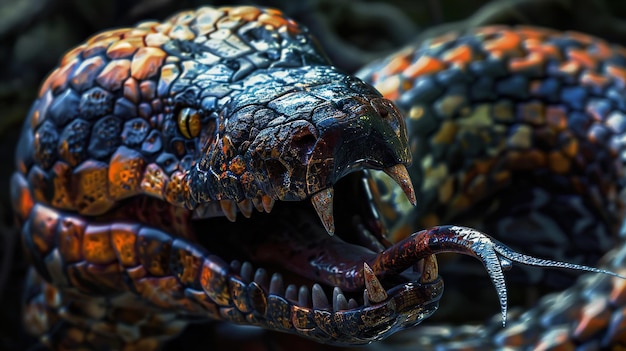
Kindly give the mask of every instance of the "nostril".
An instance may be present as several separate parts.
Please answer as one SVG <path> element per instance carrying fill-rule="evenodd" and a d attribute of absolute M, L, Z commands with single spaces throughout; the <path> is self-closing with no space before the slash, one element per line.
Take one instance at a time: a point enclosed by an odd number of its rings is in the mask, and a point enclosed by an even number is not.
<path fill-rule="evenodd" d="M 389 111 L 386 109 L 382 109 L 379 113 L 379 114 L 383 119 L 387 119 L 389 116 Z"/>
<path fill-rule="evenodd" d="M 314 148 L 315 144 L 317 140 L 315 136 L 309 131 L 305 129 L 298 132 L 292 139 L 292 145 L 297 152 L 297 156 L 301 164 L 306 164 Z"/>

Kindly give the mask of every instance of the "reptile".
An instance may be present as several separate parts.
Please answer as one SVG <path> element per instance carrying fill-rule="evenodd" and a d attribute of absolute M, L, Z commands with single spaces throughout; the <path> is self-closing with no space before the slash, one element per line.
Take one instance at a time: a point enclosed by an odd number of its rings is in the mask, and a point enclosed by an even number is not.
<path fill-rule="evenodd" d="M 439 276 L 436 255 L 448 251 L 477 257 L 484 264 L 500 299 L 502 323 L 506 321 L 507 293 L 502 272 L 514 262 L 545 267 L 567 268 L 617 275 L 611 271 L 527 256 L 514 251 L 475 229 L 452 225 L 430 227 L 392 244 L 375 201 L 369 170 L 381 170 L 394 181 L 411 204 L 417 201 L 406 166 L 411 160 L 407 131 L 399 109 L 370 85 L 333 67 L 308 32 L 277 10 L 246 7 L 203 8 L 179 13 L 163 22 L 150 22 L 97 34 L 66 54 L 44 82 L 23 126 L 16 152 L 16 171 L 11 180 L 11 201 L 21 227 L 25 251 L 33 267 L 28 277 L 24 318 L 27 328 L 52 349 L 156 349 L 191 323 L 204 320 L 220 320 L 292 333 L 324 343 L 353 345 L 372 342 L 416 325 L 436 311 L 444 282 Z"/>
<path fill-rule="evenodd" d="M 626 52 L 623 47 L 584 33 L 527 26 L 493 25 L 448 32 L 406 47 L 361 69 L 357 74 L 395 102 L 405 114 L 413 161 L 408 169 L 421 202 L 418 207 L 411 207 L 386 178 L 376 175 L 371 179 L 382 214 L 396 241 L 421 228 L 448 222 L 470 225 L 531 254 L 545 257 L 577 259 L 579 263 L 596 264 L 604 253 L 618 246 L 602 259 L 605 268 L 623 272 L 624 166 L 624 143 L 622 135 L 626 127 L 626 106 L 623 99 L 626 80 Z M 505 346 L 527 350 L 568 349 L 595 350 L 623 346 L 623 307 L 621 283 L 600 277 L 586 276 L 568 290 L 575 277 L 546 272 L 512 271 L 512 289 L 533 294 L 564 290 L 542 298 L 535 307 L 518 316 L 509 331 L 494 327 L 493 321 L 477 329 L 438 327 L 413 337 L 430 341 L 419 345 L 427 351 L 433 345 L 441 345 L 440 349 L 494 349 Z M 463 290 L 445 303 L 451 307 L 446 317 L 475 321 L 490 316 L 483 301 L 474 309 L 468 308 L 485 294 L 484 276 L 457 258 L 448 263 L 440 262 L 440 272 L 460 290 L 472 283 L 472 291 Z M 529 303 L 528 297 L 521 294 L 518 303 Z"/>

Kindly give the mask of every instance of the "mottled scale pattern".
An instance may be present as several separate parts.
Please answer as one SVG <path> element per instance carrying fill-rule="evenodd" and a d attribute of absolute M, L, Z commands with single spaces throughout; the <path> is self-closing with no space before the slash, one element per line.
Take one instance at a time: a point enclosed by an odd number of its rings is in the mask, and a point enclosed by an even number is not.
<path fill-rule="evenodd" d="M 21 230 L 25 250 L 33 267 L 27 286 L 25 317 L 31 332 L 52 349 L 153 350 L 179 333 L 190 321 L 224 320 L 240 324 L 255 325 L 329 342 L 365 343 L 417 321 L 389 307 L 397 305 L 394 299 L 370 308 L 331 312 L 312 304 L 307 286 L 302 299 L 285 297 L 285 289 L 271 289 L 262 267 L 256 267 L 255 281 L 239 262 L 220 258 L 211 247 L 229 244 L 241 252 L 254 244 L 236 239 L 244 232 L 262 238 L 277 230 L 271 219 L 247 222 L 235 228 L 224 218 L 213 218 L 196 226 L 191 217 L 199 212 L 199 220 L 227 215 L 251 217 L 253 203 L 258 211 L 270 212 L 275 200 L 303 200 L 331 185 L 364 159 L 373 159 L 382 169 L 409 161 L 406 131 L 396 107 L 363 81 L 333 68 L 308 32 L 277 10 L 243 6 L 216 8 L 205 7 L 177 14 L 163 22 L 142 22 L 135 27 L 112 30 L 97 34 L 66 54 L 44 82 L 23 126 L 16 152 L 16 170 L 11 179 L 11 197 Z M 443 285 L 439 279 L 423 291 L 409 287 L 394 296 L 401 301 L 420 298 L 428 303 L 422 316 L 431 315 Z M 327 322 L 331 315 L 342 325 L 344 333 Z M 299 220 L 299 211 L 288 220 Z"/>
<path fill-rule="evenodd" d="M 208 8 L 177 15 L 165 22 L 144 22 L 132 31 L 112 30 L 93 37 L 64 56 L 59 67 L 52 72 L 45 81 L 25 123 L 27 136 L 24 140 L 32 139 L 32 147 L 20 147 L 18 154 L 18 168 L 32 184 L 36 184 L 35 201 L 87 215 L 100 215 L 110 210 L 119 201 L 145 191 L 165 199 L 191 206 L 186 199 L 177 199 L 183 170 L 196 158 L 202 146 L 217 135 L 218 114 L 237 91 L 236 83 L 256 70 L 280 67 L 327 64 L 308 35 L 277 11 L 243 7 L 229 10 Z M 202 111 L 202 120 L 198 121 L 201 134 L 190 137 L 179 130 L 176 120 L 170 117 L 181 105 L 192 106 Z M 273 79 L 270 74 L 261 78 Z"/>
<path fill-rule="evenodd" d="M 622 193 L 626 118 L 626 50 L 601 39 L 579 33 L 528 27 L 493 26 L 449 33 L 406 48 L 361 70 L 359 74 L 405 111 L 413 162 L 409 169 L 417 194 L 419 205 L 414 209 L 383 175 L 376 179 L 384 215 L 397 239 L 422 228 L 443 223 L 463 223 L 480 229 L 513 246 L 533 255 L 593 265 L 615 242 L 624 212 Z M 511 273 L 521 286 L 540 283 L 551 289 L 560 289 L 574 282 L 575 275 L 564 277 L 562 273 L 529 271 Z M 481 274 L 480 267 L 459 269 L 453 265 L 448 269 L 444 263 L 442 271 L 465 284 L 474 284 Z"/>
<path fill-rule="evenodd" d="M 186 326 L 185 316 L 194 315 L 218 319 L 227 318 L 229 307 L 220 312 L 219 306 L 230 306 L 225 290 L 228 281 L 212 282 L 214 275 L 220 276 L 220 259 L 203 252 L 196 252 L 183 237 L 192 237 L 188 221 L 190 213 L 183 210 L 190 200 L 181 197 L 184 187 L 183 172 L 196 162 L 202 147 L 217 137 L 221 112 L 241 88 L 241 81 L 253 72 L 266 69 L 328 64 L 307 32 L 277 11 L 246 7 L 213 9 L 208 7 L 178 14 L 163 22 L 144 22 L 131 29 L 112 30 L 96 35 L 66 54 L 58 67 L 47 77 L 26 119 L 17 153 L 17 171 L 12 180 L 13 203 L 22 223 L 26 250 L 37 255 L 33 261 L 38 273 L 31 272 L 27 296 L 26 321 L 31 331 L 52 348 L 155 349 Z M 176 121 L 176 114 L 184 104 L 201 112 L 202 118 L 190 117 L 196 131 L 193 136 Z M 257 79 L 288 79 L 269 72 Z M 150 195 L 153 199 L 129 199 L 140 193 Z M 181 208 L 164 206 L 158 199 L 177 204 Z M 244 317 L 238 311 L 230 319 Z M 234 147 L 227 139 L 223 148 Z M 209 298 L 203 288 L 211 290 Z"/>
<path fill-rule="evenodd" d="M 412 208 L 385 175 L 374 174 L 373 184 L 384 219 L 394 228 L 391 233 L 400 239 L 419 228 L 444 223 L 464 223 L 484 230 L 500 240 L 537 256 L 596 264 L 603 253 L 618 244 L 624 216 L 624 176 L 626 116 L 626 48 L 586 34 L 531 27 L 490 26 L 448 33 L 405 48 L 362 69 L 358 74 L 395 102 L 405 112 L 412 153 L 411 174 L 419 201 L 418 208 Z M 497 315 L 484 325 L 457 327 L 446 325 L 417 329 L 398 339 L 425 340 L 412 346 L 430 350 L 475 350 L 509 348 L 515 350 L 580 350 L 617 349 L 624 344 L 622 280 L 595 276 L 584 276 L 570 289 L 542 298 L 534 309 L 514 311 L 507 329 L 501 329 Z M 489 316 L 483 308 L 475 309 L 490 283 L 480 277 L 479 269 L 470 268 L 471 263 L 451 258 L 452 262 L 440 261 L 440 272 L 448 278 L 440 312 L 446 318 L 474 319 Z M 522 273 L 512 270 L 511 287 L 520 294 L 513 303 L 529 303 L 538 292 L 563 289 L 573 284 L 578 275 L 531 270 Z M 617 272 L 623 271 L 623 249 L 616 250 L 603 257 L 604 266 Z"/>

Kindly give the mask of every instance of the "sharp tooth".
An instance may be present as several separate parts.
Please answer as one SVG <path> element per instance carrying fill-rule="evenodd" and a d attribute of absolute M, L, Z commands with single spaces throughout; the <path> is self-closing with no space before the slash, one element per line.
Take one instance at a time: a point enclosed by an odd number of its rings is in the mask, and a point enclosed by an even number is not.
<path fill-rule="evenodd" d="M 222 211 L 227 218 L 232 222 L 236 222 L 236 210 L 237 208 L 235 202 L 231 200 L 220 200 L 220 204 Z"/>
<path fill-rule="evenodd" d="M 329 308 L 330 307 L 328 299 L 325 292 L 324 292 L 322 287 L 318 284 L 317 283 L 313 285 L 311 294 L 312 296 L 313 308 L 316 309 L 321 310 L 319 309 L 325 310 Z"/>
<path fill-rule="evenodd" d="M 262 204 L 264 209 L 266 213 L 270 213 L 274 205 L 275 200 L 267 195 L 264 195 L 262 198 Z"/>
<path fill-rule="evenodd" d="M 286 299 L 291 301 L 294 302 L 298 301 L 298 289 L 295 284 L 290 284 L 285 291 L 285 297 Z"/>
<path fill-rule="evenodd" d="M 406 195 L 411 204 L 415 206 L 416 204 L 416 198 L 413 186 L 409 175 L 405 165 L 400 164 L 382 170 L 395 181 L 402 189 Z"/>
<path fill-rule="evenodd" d="M 239 274 L 241 269 L 241 262 L 237 260 L 232 260 L 230 264 L 232 270 L 237 274 Z"/>
<path fill-rule="evenodd" d="M 435 255 L 433 254 L 423 259 L 423 269 L 421 274 L 420 283 L 429 283 L 435 280 L 438 276 L 438 263 Z"/>
<path fill-rule="evenodd" d="M 333 196 L 334 192 L 333 188 L 329 188 L 318 192 L 311 197 L 312 203 L 317 213 L 329 235 L 334 235 L 335 229 L 333 214 Z"/>
<path fill-rule="evenodd" d="M 247 261 L 242 264 L 241 269 L 240 275 L 243 281 L 247 283 L 251 282 L 252 278 L 253 270 L 254 270 L 252 264 Z"/>
<path fill-rule="evenodd" d="M 269 290 L 270 294 L 279 295 L 284 291 L 284 285 L 282 277 L 279 273 L 274 273 L 272 276 L 270 283 L 270 287 Z"/>
<path fill-rule="evenodd" d="M 387 299 L 388 297 L 387 293 L 369 265 L 364 262 L 364 277 L 367 295 L 368 299 L 374 303 L 378 303 Z"/>
<path fill-rule="evenodd" d="M 264 209 L 262 201 L 262 198 L 259 196 L 252 198 L 252 202 L 254 206 L 257 210 L 259 212 L 263 212 L 264 210 Z"/>
<path fill-rule="evenodd" d="M 333 311 L 345 310 L 348 309 L 348 302 L 345 296 L 342 291 L 339 287 L 335 287 L 333 290 Z"/>
<path fill-rule="evenodd" d="M 358 308 L 358 304 L 357 302 L 354 298 L 350 298 L 348 302 L 348 309 L 354 309 Z"/>
<path fill-rule="evenodd" d="M 311 302 L 310 289 L 303 285 L 302 285 L 299 290 L 298 295 L 298 304 L 303 307 L 311 307 Z"/>
<path fill-rule="evenodd" d="M 252 213 L 252 203 L 250 199 L 245 199 L 238 203 L 237 204 L 237 205 L 241 212 L 246 218 L 250 218 Z"/>
<path fill-rule="evenodd" d="M 262 268 L 258 268 L 255 273 L 254 277 L 254 281 L 260 286 L 266 289 L 267 291 L 268 287 L 269 279 L 267 272 Z"/>

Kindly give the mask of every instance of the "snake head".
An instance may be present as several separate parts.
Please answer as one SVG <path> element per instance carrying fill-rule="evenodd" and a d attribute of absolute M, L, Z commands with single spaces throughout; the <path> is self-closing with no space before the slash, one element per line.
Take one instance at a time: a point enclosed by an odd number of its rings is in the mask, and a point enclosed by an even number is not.
<path fill-rule="evenodd" d="M 237 159 L 242 165 L 237 182 L 221 182 L 218 193 L 232 195 L 231 199 L 238 202 L 248 199 L 268 198 L 284 201 L 301 201 L 310 197 L 329 234 L 334 232 L 332 209 L 333 185 L 348 173 L 364 169 L 384 170 L 402 185 L 410 199 L 414 202 L 414 193 L 404 165 L 410 161 L 406 129 L 400 113 L 394 104 L 361 80 L 344 74 L 329 66 L 315 66 L 270 72 L 264 72 L 248 80 L 255 83 L 240 88 L 245 91 L 233 99 L 222 117 L 225 122 L 215 147 L 210 152 L 212 159 L 223 159 L 230 164 Z"/>

